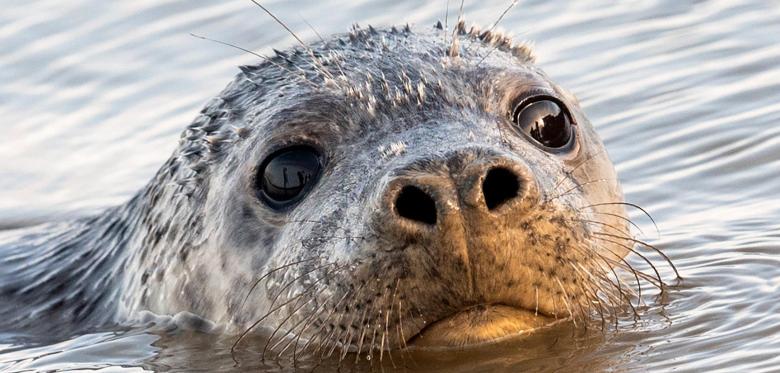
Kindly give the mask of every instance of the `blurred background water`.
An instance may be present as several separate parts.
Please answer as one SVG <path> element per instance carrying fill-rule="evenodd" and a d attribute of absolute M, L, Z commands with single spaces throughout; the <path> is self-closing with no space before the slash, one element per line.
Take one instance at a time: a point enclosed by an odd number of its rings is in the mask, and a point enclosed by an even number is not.
<path fill-rule="evenodd" d="M 780 3 L 776 1 L 691 0 L 569 1 L 525 0 L 502 21 L 502 28 L 519 39 L 534 40 L 541 68 L 577 95 L 605 142 L 621 177 L 628 200 L 649 210 L 658 223 L 661 236 L 651 241 L 670 255 L 685 279 L 664 298 L 652 300 L 641 322 L 609 332 L 550 330 L 527 341 L 454 355 L 418 354 L 414 364 L 395 364 L 410 370 L 655 371 L 779 371 L 780 359 L 780 124 Z M 0 0 L 0 228 L 6 229 L 89 214 L 124 201 L 145 184 L 176 146 L 179 132 L 194 118 L 200 107 L 232 78 L 238 65 L 256 63 L 254 56 L 189 36 L 194 32 L 261 52 L 293 45 L 291 37 L 248 1 L 173 0 L 113 2 L 90 0 Z M 119 330 L 78 336 L 66 341 L 31 341 L 0 331 L 0 370 L 64 370 L 73 369 L 210 371 L 235 367 L 228 351 L 231 341 L 217 335 L 188 331 Z M 446 1 L 325 1 L 263 1 L 307 41 L 317 38 L 304 19 L 322 34 L 345 32 L 353 22 L 383 26 L 410 23 L 425 29 L 444 17 Z M 509 0 L 465 1 L 467 21 L 489 26 L 508 5 Z M 241 368 L 290 369 L 286 365 L 262 364 L 253 359 Z M 457 1 L 449 3 L 453 21 Z"/>

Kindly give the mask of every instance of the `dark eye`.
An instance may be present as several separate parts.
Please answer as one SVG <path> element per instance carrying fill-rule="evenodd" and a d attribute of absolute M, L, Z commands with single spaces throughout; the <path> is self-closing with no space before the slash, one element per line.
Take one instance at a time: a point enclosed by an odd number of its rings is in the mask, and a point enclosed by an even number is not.
<path fill-rule="evenodd" d="M 256 185 L 263 200 L 272 208 L 281 209 L 292 205 L 300 200 L 311 188 L 320 176 L 322 168 L 320 154 L 312 148 L 305 146 L 294 146 L 277 152 L 268 157 L 260 168 L 256 181 Z"/>
<path fill-rule="evenodd" d="M 517 129 L 529 136 L 545 147 L 555 149 L 561 148 L 568 145 L 573 135 L 572 122 L 568 112 L 564 108 L 558 101 L 550 97 L 544 96 L 527 100 L 516 107 L 513 113 L 513 122 Z"/>

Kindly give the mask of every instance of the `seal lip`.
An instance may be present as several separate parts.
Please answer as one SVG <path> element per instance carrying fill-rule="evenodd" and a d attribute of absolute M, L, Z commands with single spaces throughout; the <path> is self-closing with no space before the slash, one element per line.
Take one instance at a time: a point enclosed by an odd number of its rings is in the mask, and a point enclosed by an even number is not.
<path fill-rule="evenodd" d="M 467 307 L 432 322 L 421 329 L 405 341 L 410 348 L 422 350 L 446 350 L 472 348 L 500 343 L 504 341 L 531 334 L 540 329 L 547 328 L 566 320 L 566 318 L 559 318 L 523 307 L 499 303 L 492 304 L 479 304 Z"/>
<path fill-rule="evenodd" d="M 572 154 L 577 148 L 579 134 L 578 133 L 578 122 L 576 117 L 571 110 L 565 99 L 558 94 L 546 89 L 536 88 L 525 93 L 515 98 L 512 102 L 511 109 L 506 114 L 510 123 L 513 123 L 514 117 L 519 109 L 530 103 L 542 100 L 548 100 L 553 101 L 559 105 L 571 123 L 571 134 L 568 142 L 559 148 L 547 147 L 517 128 L 514 124 L 510 125 L 513 131 L 521 136 L 536 147 L 548 153 L 556 155 L 565 156 Z"/>

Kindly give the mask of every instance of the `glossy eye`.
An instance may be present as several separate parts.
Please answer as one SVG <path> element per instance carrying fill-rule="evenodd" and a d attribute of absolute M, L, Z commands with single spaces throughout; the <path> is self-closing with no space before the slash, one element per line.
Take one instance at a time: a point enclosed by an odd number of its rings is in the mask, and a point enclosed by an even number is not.
<path fill-rule="evenodd" d="M 516 128 L 532 138 L 542 145 L 548 148 L 557 149 L 568 145 L 573 136 L 572 121 L 568 112 L 559 102 L 551 97 L 544 96 L 529 99 L 523 102 L 515 108 L 512 116 L 513 122 Z"/>
<path fill-rule="evenodd" d="M 320 154 L 312 148 L 305 146 L 294 146 L 277 152 L 268 157 L 260 168 L 256 182 L 256 186 L 262 199 L 270 206 L 275 209 L 282 209 L 292 205 L 297 202 L 310 190 L 321 174 L 322 167 Z"/>

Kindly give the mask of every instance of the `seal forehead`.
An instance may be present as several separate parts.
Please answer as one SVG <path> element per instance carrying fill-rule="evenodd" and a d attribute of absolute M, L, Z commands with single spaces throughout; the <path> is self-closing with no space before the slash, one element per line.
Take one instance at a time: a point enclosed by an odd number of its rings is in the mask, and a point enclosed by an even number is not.
<path fill-rule="evenodd" d="M 349 33 L 303 47 L 299 46 L 287 51 L 275 51 L 275 55 L 257 66 L 241 67 L 246 79 L 268 86 L 275 92 L 293 83 L 299 86 L 297 92 L 325 90 L 357 100 L 367 102 L 368 109 L 374 109 L 376 102 L 384 99 L 396 105 L 408 102 L 420 104 L 437 88 L 442 89 L 444 85 L 456 86 L 459 80 L 466 81 L 479 74 L 444 74 L 490 67 L 516 67 L 520 65 L 530 65 L 534 60 L 530 46 L 524 43 L 515 44 L 507 37 L 490 30 L 482 32 L 476 25 L 467 29 L 461 21 L 452 33 L 436 28 L 429 32 L 415 33 L 408 27 L 379 30 L 372 27 L 362 28 L 355 26 Z"/>

